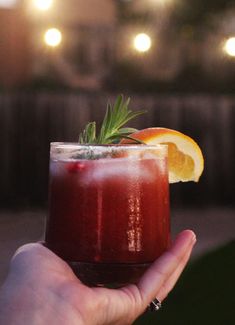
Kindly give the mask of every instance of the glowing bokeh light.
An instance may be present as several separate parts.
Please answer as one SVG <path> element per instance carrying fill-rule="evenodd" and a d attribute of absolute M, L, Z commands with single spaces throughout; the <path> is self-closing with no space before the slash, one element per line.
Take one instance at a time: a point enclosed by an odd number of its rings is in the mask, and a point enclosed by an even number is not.
<path fill-rule="evenodd" d="M 148 52 L 151 47 L 152 43 L 151 39 L 148 35 L 144 33 L 139 33 L 141 34 L 137 34 L 134 39 L 134 48 L 139 52 Z"/>
<path fill-rule="evenodd" d="M 225 43 L 224 47 L 224 51 L 225 51 L 227 55 L 235 57 L 235 37 L 230 37 L 230 39 L 229 37 Z"/>
<path fill-rule="evenodd" d="M 34 5 L 37 9 L 45 11 L 49 9 L 50 9 L 51 5 L 52 7 L 53 1 L 54 0 L 33 0 Z"/>
<path fill-rule="evenodd" d="M 51 28 L 46 31 L 44 36 L 44 40 L 47 45 L 51 47 L 56 47 L 60 45 L 62 40 L 62 34 L 59 30 L 55 28 Z"/>

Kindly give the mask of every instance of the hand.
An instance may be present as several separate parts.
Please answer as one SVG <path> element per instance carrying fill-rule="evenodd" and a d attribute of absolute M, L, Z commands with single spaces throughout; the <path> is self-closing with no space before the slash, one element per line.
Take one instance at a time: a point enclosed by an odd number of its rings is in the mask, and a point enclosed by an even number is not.
<path fill-rule="evenodd" d="M 192 248 L 196 241 L 194 233 L 188 229 L 179 234 L 171 248 L 152 264 L 140 280 L 137 285 L 132 284 L 120 289 L 92 288 L 83 285 L 76 277 L 68 265 L 62 260 L 49 250 L 40 244 L 27 244 L 18 249 L 11 262 L 10 271 L 6 281 L 0 291 L 0 325 L 7 325 L 102 325 L 106 324 L 113 325 L 132 324 L 137 317 L 144 312 L 148 304 L 156 297 L 163 301 L 174 286 L 185 266 L 190 256 Z"/>

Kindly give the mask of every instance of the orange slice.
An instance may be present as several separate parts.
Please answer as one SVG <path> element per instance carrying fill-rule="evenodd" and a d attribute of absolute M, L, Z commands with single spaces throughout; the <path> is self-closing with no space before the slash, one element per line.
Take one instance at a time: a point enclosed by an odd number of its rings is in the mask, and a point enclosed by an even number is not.
<path fill-rule="evenodd" d="M 154 128 L 149 128 L 138 131 L 132 134 L 131 137 L 140 140 L 146 144 L 150 145 L 163 144 L 168 144 L 168 155 L 169 177 L 169 183 L 175 183 L 180 181 L 184 182 L 191 181 L 199 182 L 198 181 L 204 169 L 204 161 L 201 149 L 198 145 L 193 139 L 186 135 L 178 131 L 170 129 L 165 128 L 153 127 Z M 121 142 L 131 142 L 125 140 Z"/>

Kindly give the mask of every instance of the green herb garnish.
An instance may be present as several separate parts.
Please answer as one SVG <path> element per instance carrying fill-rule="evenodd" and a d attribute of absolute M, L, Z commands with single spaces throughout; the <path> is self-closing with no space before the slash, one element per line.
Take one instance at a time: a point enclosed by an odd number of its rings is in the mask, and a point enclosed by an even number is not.
<path fill-rule="evenodd" d="M 79 143 L 84 144 L 110 144 L 119 142 L 123 138 L 127 138 L 132 140 L 136 143 L 143 143 L 139 140 L 135 139 L 129 135 L 138 130 L 134 128 L 123 127 L 127 122 L 146 112 L 144 111 L 140 111 L 132 112 L 128 107 L 131 98 L 124 100 L 123 96 L 119 95 L 116 100 L 113 106 L 108 102 L 106 113 L 103 121 L 98 136 L 96 130 L 96 122 L 89 122 L 79 136 Z"/>

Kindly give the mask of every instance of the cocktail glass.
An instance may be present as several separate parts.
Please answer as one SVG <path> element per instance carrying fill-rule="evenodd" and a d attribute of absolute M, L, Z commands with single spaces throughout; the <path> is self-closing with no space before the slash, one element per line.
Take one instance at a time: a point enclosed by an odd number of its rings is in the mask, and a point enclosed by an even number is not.
<path fill-rule="evenodd" d="M 169 200 L 168 168 L 167 163 L 167 146 L 163 145 L 152 146 L 146 145 L 83 145 L 72 143 L 52 143 L 50 154 L 49 212 L 46 230 L 46 245 L 69 264 L 77 275 L 85 284 L 99 286 L 103 285 L 107 286 L 112 285 L 117 287 L 137 281 L 149 265 L 167 249 L 170 241 Z"/>

